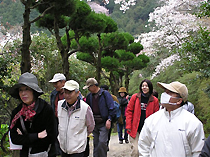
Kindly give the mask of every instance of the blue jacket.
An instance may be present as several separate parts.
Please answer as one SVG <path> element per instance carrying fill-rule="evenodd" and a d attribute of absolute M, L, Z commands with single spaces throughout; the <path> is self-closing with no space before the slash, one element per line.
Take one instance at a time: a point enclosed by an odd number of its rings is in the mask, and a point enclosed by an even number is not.
<path fill-rule="evenodd" d="M 100 88 L 99 95 L 99 108 L 101 115 L 101 116 L 103 119 L 105 123 L 107 119 L 108 119 L 112 120 L 115 116 L 114 103 L 113 99 L 111 95 L 108 91 L 101 89 Z M 87 96 L 86 100 L 87 104 L 89 104 L 92 110 L 92 93 L 89 93 Z"/>
<path fill-rule="evenodd" d="M 52 106 L 53 110 L 54 112 L 55 110 L 55 99 L 58 92 L 58 90 L 57 92 L 55 88 L 51 93 L 50 98 L 50 105 Z"/>

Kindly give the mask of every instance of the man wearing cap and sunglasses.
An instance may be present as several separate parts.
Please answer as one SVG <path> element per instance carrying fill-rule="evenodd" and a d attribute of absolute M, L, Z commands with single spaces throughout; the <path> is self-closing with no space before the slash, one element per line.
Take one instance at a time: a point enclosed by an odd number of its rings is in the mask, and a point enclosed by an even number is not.
<path fill-rule="evenodd" d="M 165 92 L 161 93 L 160 103 L 165 108 L 155 113 L 146 119 L 143 127 L 139 137 L 138 146 L 140 156 L 165 157 L 187 157 L 189 156 L 198 157 L 204 144 L 205 134 L 204 136 L 203 126 L 201 122 L 197 117 L 186 110 L 182 107 L 187 100 L 188 95 L 188 91 L 187 87 L 183 84 L 177 81 L 176 81 L 169 84 L 157 82 L 158 86 L 164 89 Z"/>
<path fill-rule="evenodd" d="M 111 122 L 114 116 L 115 116 L 114 103 L 113 99 L 109 92 L 100 88 L 99 89 L 98 82 L 93 78 L 89 78 L 86 82 L 86 86 L 83 87 L 83 89 L 87 89 L 91 92 L 87 95 L 86 101 L 90 106 L 92 109 L 94 117 L 95 123 L 95 127 L 93 132 L 94 140 L 94 147 L 93 156 L 96 157 L 106 157 L 107 155 L 107 145 L 109 129 L 111 128 Z"/>
<path fill-rule="evenodd" d="M 62 157 L 84 157 L 84 153 L 86 148 L 87 140 L 87 138 L 92 131 L 93 131 L 95 124 L 93 116 L 93 113 L 90 107 L 87 103 L 80 99 L 79 94 L 80 93 L 79 89 L 79 85 L 76 81 L 72 80 L 68 80 L 65 84 L 63 88 L 64 90 L 64 100 L 60 100 L 58 103 L 58 117 L 59 123 L 58 132 L 59 132 L 58 136 L 58 140 L 60 144 L 60 146 L 62 150 Z"/>

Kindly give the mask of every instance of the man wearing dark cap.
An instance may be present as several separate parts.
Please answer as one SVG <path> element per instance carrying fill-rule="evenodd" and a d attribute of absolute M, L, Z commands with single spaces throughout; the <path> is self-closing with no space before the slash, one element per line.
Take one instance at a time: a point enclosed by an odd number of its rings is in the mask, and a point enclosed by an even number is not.
<path fill-rule="evenodd" d="M 164 91 L 161 95 L 161 100 L 160 98 L 161 105 L 165 108 L 155 113 L 146 119 L 139 138 L 138 144 L 139 156 L 165 157 L 184 157 L 189 156 L 198 157 L 204 144 L 205 134 L 204 136 L 203 126 L 201 122 L 197 117 L 186 110 L 182 107 L 187 100 L 188 95 L 188 91 L 187 87 L 183 84 L 177 81 L 176 81 L 169 84 L 157 82 L 158 86 L 164 89 Z"/>
<path fill-rule="evenodd" d="M 114 103 L 112 98 L 109 92 L 100 88 L 99 89 L 98 82 L 93 78 L 89 78 L 86 82 L 86 86 L 83 87 L 83 89 L 87 89 L 91 92 L 87 95 L 86 101 L 90 106 L 92 109 L 94 117 L 95 123 L 95 127 L 93 132 L 94 138 L 94 147 L 93 156 L 96 157 L 106 157 L 107 155 L 107 147 L 108 135 L 111 124 L 112 119 L 115 115 L 114 107 Z"/>

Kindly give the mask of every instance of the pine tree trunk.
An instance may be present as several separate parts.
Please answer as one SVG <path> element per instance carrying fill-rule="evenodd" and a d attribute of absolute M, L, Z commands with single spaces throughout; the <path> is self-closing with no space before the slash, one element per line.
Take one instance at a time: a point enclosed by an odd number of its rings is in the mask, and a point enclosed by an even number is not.
<path fill-rule="evenodd" d="M 30 72 L 31 71 L 31 67 L 30 54 L 29 48 L 31 44 L 30 27 L 31 26 L 29 17 L 30 13 L 30 2 L 31 4 L 30 0 L 29 0 L 24 4 L 25 6 L 25 11 L 23 15 L 24 22 L 23 29 L 23 37 L 21 51 L 22 60 L 21 63 L 21 72 L 22 74 L 26 72 Z"/>

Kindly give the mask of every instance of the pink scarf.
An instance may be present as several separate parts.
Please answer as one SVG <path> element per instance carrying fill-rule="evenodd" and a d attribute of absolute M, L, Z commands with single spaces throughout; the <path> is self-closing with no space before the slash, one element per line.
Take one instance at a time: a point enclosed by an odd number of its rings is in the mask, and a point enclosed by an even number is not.
<path fill-rule="evenodd" d="M 21 115 L 25 116 L 25 120 L 24 121 L 30 120 L 28 121 L 32 120 L 32 117 L 37 113 L 34 111 L 35 103 L 34 101 L 32 104 L 28 106 L 24 104 L 22 105 L 22 109 L 15 115 L 11 123 L 10 128 L 11 129 L 12 129 Z"/>

